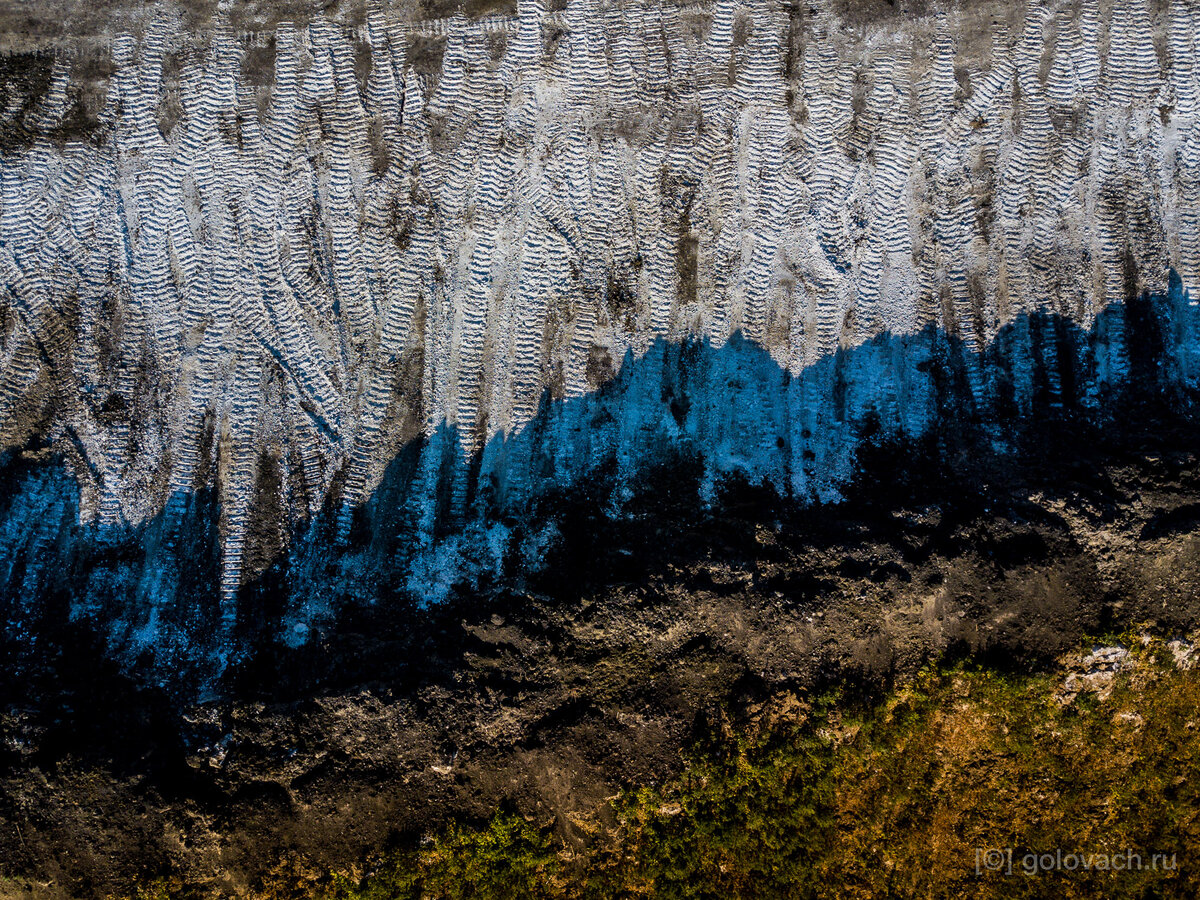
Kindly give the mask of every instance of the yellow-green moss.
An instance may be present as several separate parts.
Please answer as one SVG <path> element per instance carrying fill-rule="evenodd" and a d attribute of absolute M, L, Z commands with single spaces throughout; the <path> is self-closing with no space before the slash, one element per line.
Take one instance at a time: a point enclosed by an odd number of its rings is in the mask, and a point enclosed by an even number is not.
<path fill-rule="evenodd" d="M 833 697 L 810 703 L 785 697 L 761 710 L 755 726 L 716 740 L 693 754 L 682 776 L 663 787 L 630 791 L 617 802 L 619 830 L 580 858 L 519 817 L 501 814 L 482 830 L 452 828 L 421 849 L 397 853 L 357 885 L 342 880 L 331 896 L 341 900 L 412 898 L 563 898 L 1168 897 L 1200 897 L 1200 677 L 1163 665 L 1170 653 L 1155 643 L 1137 650 L 1134 674 L 1122 674 L 1104 701 L 1086 694 L 1064 703 L 1060 675 L 1014 677 L 964 667 L 927 672 L 876 706 L 857 711 Z M 1141 871 L 1026 872 L 1022 862 L 1028 852 L 1111 854 L 1128 849 L 1142 855 Z M 979 853 L 993 848 L 1012 853 L 1012 874 L 988 872 Z M 1154 853 L 1175 857 L 1173 870 L 1150 870 Z"/>

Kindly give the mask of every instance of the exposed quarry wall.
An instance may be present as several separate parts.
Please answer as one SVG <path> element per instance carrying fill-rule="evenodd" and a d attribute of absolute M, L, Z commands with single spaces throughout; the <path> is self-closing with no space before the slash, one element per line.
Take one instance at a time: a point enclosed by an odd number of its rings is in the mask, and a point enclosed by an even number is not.
<path fill-rule="evenodd" d="M 802 501 L 835 499 L 863 428 L 918 435 L 946 414 L 983 415 L 1067 402 L 1095 412 L 1132 377 L 1126 301 L 1152 290 L 1162 338 L 1149 364 L 1172 384 L 1192 386 L 1200 374 L 1200 317 L 1187 292 L 1200 284 L 1200 73 L 1194 63 L 1200 8 L 1194 1 L 935 4 L 901 17 L 857 3 L 570 3 L 521 3 L 516 16 L 419 21 L 377 8 L 361 26 L 317 18 L 251 35 L 218 25 L 200 40 L 167 15 L 111 44 L 112 74 L 89 141 L 53 139 L 78 94 L 64 55 L 26 119 L 44 134 L 0 158 L 0 448 L 39 448 L 64 460 L 79 485 L 46 497 L 26 478 L 3 520 L 9 594 L 31 604 L 47 583 L 24 562 L 83 533 L 102 544 L 137 539 L 136 585 L 117 590 L 98 577 L 73 601 L 76 614 L 95 613 L 113 592 L 143 599 L 122 621 L 133 646 L 158 643 L 155 604 L 184 590 L 178 576 L 201 533 L 215 548 L 212 629 L 237 618 L 237 596 L 324 510 L 336 539 L 353 544 L 354 520 L 403 457 L 389 502 L 401 510 L 412 587 L 434 598 L 457 569 L 506 554 L 507 531 L 490 517 L 612 461 L 628 480 L 666 444 L 688 443 L 702 455 L 709 485 L 739 469 Z M 307 604 L 283 623 L 304 635 Z M 464 523 L 471 534 L 449 541 L 440 532 Z"/>

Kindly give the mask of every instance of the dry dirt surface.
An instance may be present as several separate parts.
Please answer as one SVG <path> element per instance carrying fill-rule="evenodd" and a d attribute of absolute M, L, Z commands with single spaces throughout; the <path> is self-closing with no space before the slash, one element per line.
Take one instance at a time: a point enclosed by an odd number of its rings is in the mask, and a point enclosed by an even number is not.
<path fill-rule="evenodd" d="M 865 456 L 858 489 L 844 504 L 821 509 L 793 510 L 760 488 L 729 486 L 718 509 L 697 506 L 686 462 L 658 472 L 623 520 L 610 520 L 587 495 L 560 498 L 552 512 L 564 535 L 546 569 L 516 592 L 500 587 L 428 610 L 367 611 L 346 617 L 321 643 L 298 650 L 267 648 L 229 676 L 221 701 L 186 705 L 120 675 L 80 634 L 59 634 L 61 653 L 19 686 L 25 707 L 6 706 L 0 842 L 12 896 L 95 896 L 131 890 L 133 883 L 172 873 L 212 895 L 245 895 L 281 864 L 324 872 L 354 863 L 389 840 L 417 838 L 449 820 L 482 821 L 504 806 L 549 823 L 567 840 L 584 842 L 621 786 L 657 783 L 676 771 L 693 736 L 783 690 L 806 692 L 839 683 L 871 695 L 932 660 L 966 655 L 1002 667 L 1029 671 L 1083 642 L 1134 623 L 1167 638 L 1194 628 L 1200 606 L 1200 466 L 1194 429 L 1142 412 L 1119 444 L 1069 429 L 1031 439 L 1020 458 L 992 456 L 978 444 L 880 447 Z"/>

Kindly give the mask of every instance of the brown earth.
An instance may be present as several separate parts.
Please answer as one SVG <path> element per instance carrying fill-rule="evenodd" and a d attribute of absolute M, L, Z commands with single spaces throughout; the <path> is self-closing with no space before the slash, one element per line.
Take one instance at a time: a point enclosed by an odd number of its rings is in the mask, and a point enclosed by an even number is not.
<path fill-rule="evenodd" d="M 448 820 L 481 821 L 505 807 L 549 823 L 569 842 L 585 842 L 621 786 L 657 784 L 679 770 L 682 750 L 723 715 L 736 719 L 779 690 L 805 693 L 836 682 L 873 695 L 932 659 L 969 655 L 1002 668 L 1032 670 L 1088 639 L 1136 623 L 1165 638 L 1193 629 L 1200 606 L 1200 463 L 1194 429 L 1145 415 L 1115 445 L 1097 433 L 1047 432 L 1012 454 L 992 454 L 980 444 L 877 447 L 864 454 L 860 485 L 844 504 L 820 509 L 794 509 L 758 487 L 732 485 L 713 510 L 699 509 L 686 461 L 652 474 L 625 518 L 613 521 L 587 495 L 560 498 L 546 513 L 559 525 L 543 574 L 531 574 L 521 590 L 493 588 L 434 609 L 350 612 L 330 636 L 300 651 L 265 650 L 229 677 L 225 699 L 187 708 L 117 672 L 80 636 L 75 659 L 57 659 L 26 710 L 9 706 L 4 715 L 6 766 L 0 789 L 2 896 L 73 897 L 123 895 L 136 883 L 171 874 L 210 896 L 248 896 L 271 871 L 320 872 L 352 866 L 387 842 L 415 840 Z"/>

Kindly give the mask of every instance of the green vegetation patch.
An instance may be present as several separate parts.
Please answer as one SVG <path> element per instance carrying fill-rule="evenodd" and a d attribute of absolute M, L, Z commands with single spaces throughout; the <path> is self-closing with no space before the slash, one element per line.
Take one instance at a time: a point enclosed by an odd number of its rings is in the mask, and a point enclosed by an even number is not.
<path fill-rule="evenodd" d="M 812 700 L 783 695 L 754 711 L 750 724 L 738 731 L 725 726 L 693 751 L 681 776 L 665 786 L 628 791 L 616 803 L 617 823 L 581 853 L 519 816 L 501 813 L 482 829 L 452 828 L 418 847 L 391 852 L 360 879 L 334 878 L 313 891 L 329 900 L 398 900 L 402 898 L 521 898 L 1188 897 L 1200 897 L 1200 673 L 1175 668 L 1170 650 L 1158 642 L 1131 641 L 1135 650 L 1109 673 L 1067 688 L 1063 673 L 1016 677 L 964 666 L 927 671 L 877 704 L 861 704 L 833 694 Z"/>

